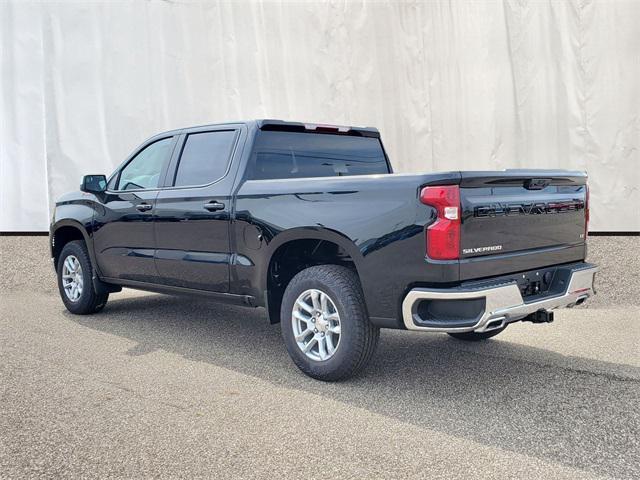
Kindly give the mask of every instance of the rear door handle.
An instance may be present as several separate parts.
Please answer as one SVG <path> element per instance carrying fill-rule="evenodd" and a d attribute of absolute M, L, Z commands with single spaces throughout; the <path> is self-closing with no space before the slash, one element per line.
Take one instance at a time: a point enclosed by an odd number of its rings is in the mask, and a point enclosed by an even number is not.
<path fill-rule="evenodd" d="M 221 210 L 225 208 L 225 204 L 220 202 L 215 201 L 211 201 L 209 202 L 204 204 L 204 208 L 209 211 L 216 211 Z"/>
<path fill-rule="evenodd" d="M 145 203 L 141 203 L 136 206 L 136 209 L 142 212 L 148 211 L 152 209 L 153 208 L 152 205 Z"/>

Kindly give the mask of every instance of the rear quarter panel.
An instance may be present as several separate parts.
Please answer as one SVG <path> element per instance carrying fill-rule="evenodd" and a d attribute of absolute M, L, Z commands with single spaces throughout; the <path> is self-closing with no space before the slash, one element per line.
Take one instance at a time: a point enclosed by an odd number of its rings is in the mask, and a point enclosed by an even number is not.
<path fill-rule="evenodd" d="M 399 309 L 399 300 L 409 284 L 417 279 L 426 282 L 457 281 L 457 270 L 452 274 L 452 268 L 426 267 L 424 227 L 432 219 L 432 209 L 418 202 L 419 185 L 439 181 L 451 175 L 391 175 L 245 181 L 237 192 L 232 235 L 240 258 L 236 263 L 232 287 L 235 293 L 264 297 L 269 259 L 279 246 L 290 240 L 309 238 L 325 239 L 338 244 L 350 253 L 358 270 L 370 315 L 374 317 L 396 318 Z"/>

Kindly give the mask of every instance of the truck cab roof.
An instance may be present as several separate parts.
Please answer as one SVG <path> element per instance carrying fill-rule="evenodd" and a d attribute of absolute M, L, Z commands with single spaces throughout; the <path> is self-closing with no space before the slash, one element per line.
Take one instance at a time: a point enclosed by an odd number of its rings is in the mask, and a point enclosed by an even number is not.
<path fill-rule="evenodd" d="M 296 131 L 312 133 L 325 133 L 349 135 L 372 137 L 380 138 L 379 129 L 372 127 L 353 126 L 343 125 L 323 124 L 307 122 L 288 121 L 276 119 L 254 119 L 252 120 L 244 120 L 198 125 L 180 128 L 163 132 L 154 136 L 165 136 L 169 134 L 177 134 L 209 127 L 218 127 L 226 125 L 235 125 L 242 124 L 262 130 L 281 131 Z"/>

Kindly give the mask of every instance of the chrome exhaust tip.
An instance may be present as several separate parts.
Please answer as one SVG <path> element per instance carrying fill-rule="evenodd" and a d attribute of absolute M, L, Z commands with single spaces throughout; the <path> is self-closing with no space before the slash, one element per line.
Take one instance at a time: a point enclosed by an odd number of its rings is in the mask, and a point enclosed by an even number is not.
<path fill-rule="evenodd" d="M 584 296 L 580 296 L 576 301 L 574 305 L 576 306 L 580 305 L 586 301 L 589 296 L 587 295 L 582 295 Z"/>
<path fill-rule="evenodd" d="M 476 332 L 485 332 L 500 329 L 506 325 L 506 317 L 499 317 L 494 319 L 490 319 L 482 328 L 474 330 Z"/>

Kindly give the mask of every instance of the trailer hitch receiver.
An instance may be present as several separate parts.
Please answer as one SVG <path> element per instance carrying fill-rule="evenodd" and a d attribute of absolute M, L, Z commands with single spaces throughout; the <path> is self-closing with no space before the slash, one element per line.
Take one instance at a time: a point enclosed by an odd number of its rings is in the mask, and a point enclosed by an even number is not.
<path fill-rule="evenodd" d="M 523 321 L 529 321 L 533 323 L 550 323 L 554 321 L 554 313 L 555 312 L 541 309 L 523 318 Z"/>

